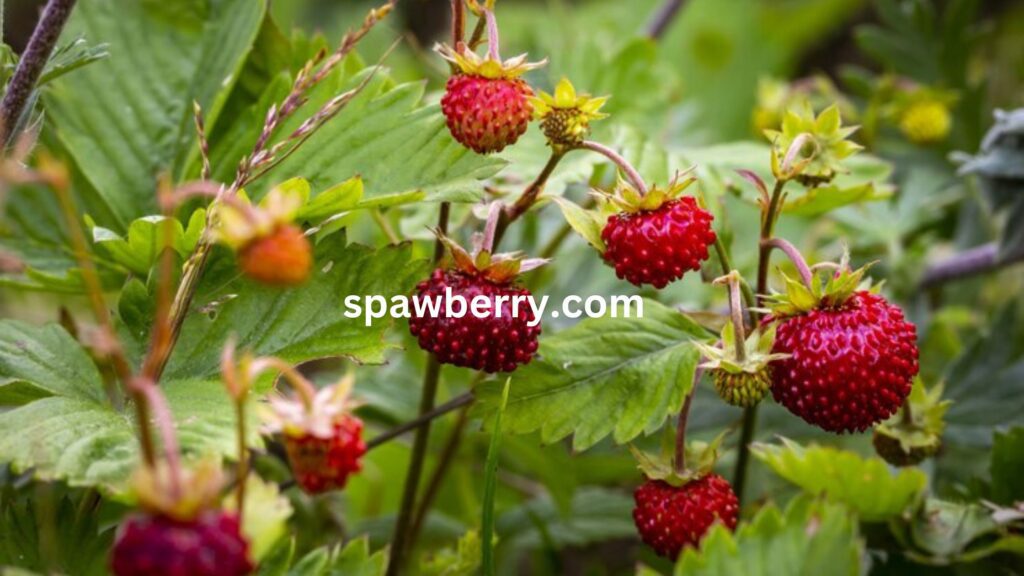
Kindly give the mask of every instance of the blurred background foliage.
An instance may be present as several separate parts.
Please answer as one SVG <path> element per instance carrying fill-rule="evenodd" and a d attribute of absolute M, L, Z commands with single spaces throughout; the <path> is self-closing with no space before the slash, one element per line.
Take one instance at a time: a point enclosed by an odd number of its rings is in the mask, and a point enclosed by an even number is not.
<path fill-rule="evenodd" d="M 1015 262 L 1024 250 L 1021 172 L 995 195 L 984 178 L 1005 183 L 998 163 L 984 163 L 971 174 L 957 173 L 966 157 L 987 159 L 981 145 L 996 110 L 1024 107 L 1024 3 L 1007 0 L 729 0 L 689 0 L 658 43 L 642 34 L 660 0 L 498 0 L 504 53 L 548 57 L 551 64 L 527 77 L 535 87 L 548 91 L 565 75 L 581 90 L 612 97 L 606 109 L 613 117 L 595 127 L 597 139 L 617 143 L 648 177 L 663 182 L 672 171 L 696 164 L 737 267 L 749 276 L 754 268 L 758 217 L 753 191 L 731 172 L 738 167 L 766 171 L 768 147 L 759 130 L 776 124 L 786 106 L 807 96 L 818 107 L 839 100 L 847 122 L 863 126 L 857 137 L 870 154 L 853 163 L 847 186 L 887 181 L 862 193 L 866 201 L 782 218 L 778 234 L 796 241 L 811 260 L 836 259 L 846 245 L 857 262 L 878 261 L 873 271 L 919 326 L 923 379 L 930 384 L 943 382 L 952 401 L 943 453 L 923 466 L 935 502 L 926 521 L 960 534 L 917 535 L 916 519 L 901 519 L 921 558 L 887 553 L 901 545 L 878 524 L 861 527 L 871 551 L 871 574 L 1021 574 L 1024 565 L 1003 555 L 968 561 L 965 553 L 991 541 L 994 528 L 963 519 L 977 512 L 975 501 L 1006 490 L 992 471 L 1003 466 L 993 455 L 994 431 L 1024 425 L 1024 301 L 1024 270 L 1008 266 L 953 283 L 921 284 L 928 268 L 966 250 L 1002 241 L 1001 254 Z M 542 446 L 536 434 L 503 438 L 496 501 L 500 574 L 633 574 L 638 561 L 666 572 L 670 568 L 636 541 L 630 490 L 640 479 L 631 455 L 607 439 L 585 453 L 574 453 L 567 441 Z M 410 444 L 398 440 L 373 451 L 344 492 L 312 499 L 290 488 L 299 552 L 347 537 L 368 534 L 373 548 L 386 545 L 400 497 Z M 456 540 L 480 526 L 481 477 L 489 438 L 472 414 L 441 419 L 434 426 L 427 478 L 456 428 L 470 420 L 423 526 L 423 558 L 457 557 Z M 387 61 L 394 84 L 426 79 L 426 100 L 436 102 L 448 71 L 430 46 L 447 38 L 447 0 L 401 0 L 398 16 L 372 32 L 358 52 L 372 62 L 399 36 L 405 39 Z M 358 391 L 368 402 L 362 413 L 376 432 L 414 417 L 424 358 L 402 326 L 389 337 L 411 352 L 394 351 L 385 366 L 358 366 Z M 633 293 L 636 289 L 616 279 L 579 237 L 568 236 L 556 257 L 557 271 L 537 271 L 527 280 L 535 291 L 552 296 Z M 375 2 L 318 0 L 273 0 L 270 11 L 285 37 L 294 29 L 321 32 L 332 46 Z M 777 435 L 805 442 L 816 440 L 871 455 L 869 436 L 825 437 L 768 401 L 759 414 L 759 440 L 770 441 Z M 0 315 L 38 322 L 51 320 L 54 300 L 73 311 L 82 305 L 73 287 L 57 297 L 50 290 L 16 291 L 0 284 Z M 538 130 L 534 129 L 503 156 L 511 164 L 496 177 L 496 187 L 512 192 L 538 172 L 548 155 Z M 46 242 L 65 244 L 57 216 L 12 194 L 7 215 L 32 215 L 0 228 L 9 248 L 26 229 Z M 588 184 L 607 184 L 611 173 L 595 159 L 583 155 L 564 161 L 548 190 L 584 202 Z M 560 212 L 548 207 L 510 230 L 505 246 L 540 254 L 564 231 Z M 723 307 L 723 295 L 692 275 L 664 290 L 637 292 L 688 312 Z M 435 204 L 418 203 L 386 210 L 383 217 L 426 258 Z M 737 424 L 741 413 L 701 387 L 690 420 L 698 438 Z M 763 463 L 755 462 L 747 493 L 751 513 L 769 500 L 783 502 L 797 490 Z M 40 2 L 8 0 L 4 38 L 17 52 L 24 45 Z M 4 514 L 36 518 L 17 493 L 36 489 L 5 477 Z M 348 238 L 374 246 L 387 243 L 370 217 L 348 220 Z M 466 370 L 445 369 L 440 400 L 464 391 L 473 376 Z M 264 476 L 287 484 L 287 470 L 267 454 L 258 463 Z M 87 496 L 54 494 L 47 501 L 55 515 Z M 324 362 L 315 369 L 322 382 L 332 381 L 341 363 Z M 939 105 L 916 111 L 933 114 L 915 123 L 908 110 L 922 101 Z M 471 222 L 471 204 L 454 207 L 454 223 Z M 548 319 L 545 334 L 558 333 L 573 321 Z M 52 271 L 69 270 L 71 261 L 47 255 Z M 1022 147 L 1024 129 L 1010 127 L 1011 146 Z M 1021 446 L 1019 435 L 1003 438 L 1006 454 Z M 735 451 L 728 450 L 718 466 L 730 472 Z M 123 234 L 105 214 L 89 214 Z M 31 528 L 18 536 L 31 548 Z M 0 546 L 0 566 L 11 555 Z M 657 437 L 637 441 L 653 447 Z"/>

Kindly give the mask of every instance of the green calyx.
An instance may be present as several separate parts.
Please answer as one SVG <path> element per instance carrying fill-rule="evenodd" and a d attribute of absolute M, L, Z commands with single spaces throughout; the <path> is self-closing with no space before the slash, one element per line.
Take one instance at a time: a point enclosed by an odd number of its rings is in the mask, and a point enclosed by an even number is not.
<path fill-rule="evenodd" d="M 842 161 L 863 148 L 848 139 L 858 127 L 842 126 L 839 107 L 833 104 L 816 116 L 808 103 L 804 102 L 799 106 L 787 110 L 783 118 L 781 130 L 764 130 L 765 135 L 772 143 L 772 154 L 771 163 L 774 176 L 781 180 L 795 179 L 807 185 L 827 183 L 838 173 L 844 172 Z"/>
<path fill-rule="evenodd" d="M 496 284 L 506 284 L 511 282 L 521 273 L 535 269 L 547 263 L 547 259 L 533 258 L 526 258 L 522 252 L 502 253 L 496 254 L 482 247 L 482 236 L 474 235 L 474 250 L 470 252 L 448 237 L 437 231 L 438 237 L 445 246 L 451 258 L 453 267 L 466 275 L 477 276 Z"/>
<path fill-rule="evenodd" d="M 897 466 L 913 465 L 935 454 L 941 446 L 941 438 L 945 427 L 944 416 L 952 401 L 942 399 L 943 386 L 939 384 L 928 390 L 921 379 L 917 378 L 904 406 L 888 420 L 876 427 L 873 440 L 877 452 L 888 462 Z"/>
<path fill-rule="evenodd" d="M 772 324 L 764 330 L 757 329 L 739 343 L 742 347 L 742 352 L 737 346 L 738 340 L 733 323 L 727 323 L 721 333 L 721 346 L 712 346 L 699 342 L 694 343 L 702 354 L 705 360 L 700 367 L 710 371 L 711 378 L 720 397 L 731 405 L 746 407 L 755 405 L 765 396 L 771 385 L 771 362 L 789 357 L 789 355 L 772 353 L 776 332 L 776 325 Z"/>
<path fill-rule="evenodd" d="M 616 212 L 636 213 L 656 210 L 665 204 L 680 197 L 687 188 L 697 180 L 693 167 L 684 171 L 676 174 L 666 187 L 653 186 L 645 193 L 640 192 L 636 187 L 625 179 L 619 173 L 616 187 L 613 193 L 595 192 L 599 201 L 603 202 L 602 207 L 609 211 Z"/>
<path fill-rule="evenodd" d="M 800 281 L 783 274 L 786 286 L 784 292 L 771 295 L 768 299 L 769 308 L 776 317 L 788 317 L 801 315 L 815 309 L 840 309 L 855 292 L 865 289 L 876 291 L 880 286 L 865 285 L 864 277 L 871 264 L 852 271 L 846 264 L 844 256 L 844 262 L 840 263 L 837 272 L 828 275 L 827 280 L 822 280 L 821 274 L 812 274 L 809 286 Z"/>
<path fill-rule="evenodd" d="M 656 456 L 643 452 L 630 444 L 629 449 L 638 462 L 638 467 L 648 479 L 661 480 L 673 486 L 679 487 L 711 473 L 718 458 L 718 451 L 727 431 L 723 431 L 710 442 L 691 442 L 686 445 L 685 452 L 685 466 L 677 466 L 674 460 L 673 449 L 670 435 L 666 433 L 665 440 L 662 444 L 661 454 Z"/>

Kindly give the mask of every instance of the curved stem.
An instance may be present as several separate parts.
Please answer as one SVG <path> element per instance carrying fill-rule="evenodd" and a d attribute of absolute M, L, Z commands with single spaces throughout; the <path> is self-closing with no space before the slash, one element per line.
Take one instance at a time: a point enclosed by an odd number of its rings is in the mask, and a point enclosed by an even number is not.
<path fill-rule="evenodd" d="M 678 415 L 675 442 L 675 450 L 673 462 L 674 469 L 681 474 L 685 470 L 685 457 L 686 429 L 689 412 L 696 389 L 703 375 L 704 369 L 699 365 L 703 363 L 703 358 L 701 358 L 695 371 L 691 388 Z"/>
<path fill-rule="evenodd" d="M 503 211 L 503 204 L 499 201 L 493 201 L 488 207 L 488 214 L 485 226 L 483 240 L 481 249 L 490 253 L 494 251 L 495 236 L 499 221 Z"/>
<path fill-rule="evenodd" d="M 273 357 L 256 358 L 251 364 L 248 379 L 253 379 L 262 372 L 273 369 L 279 371 L 292 388 L 299 396 L 307 410 L 312 408 L 317 391 L 314 385 L 292 365 L 279 358 Z"/>
<path fill-rule="evenodd" d="M 761 244 L 770 248 L 776 248 L 784 252 L 793 263 L 797 269 L 803 283 L 810 289 L 813 282 L 813 273 L 802 255 L 796 247 L 786 240 L 781 238 L 771 238 Z"/>
<path fill-rule="evenodd" d="M 534 204 L 565 153 L 553 151 L 541 173 L 530 183 L 517 200 L 514 205 L 503 211 L 497 223 L 493 244 L 495 250 L 503 238 L 508 226 L 528 211 Z"/>
<path fill-rule="evenodd" d="M 587 140 L 582 143 L 580 147 L 599 153 L 605 156 L 617 165 L 626 175 L 632 184 L 642 195 L 647 193 L 647 186 L 638 172 L 627 160 L 610 148 L 597 142 Z"/>
<path fill-rule="evenodd" d="M 499 31 L 495 15 L 492 9 L 483 9 L 486 25 L 488 37 L 488 57 L 492 60 L 501 62 L 499 47 L 500 43 L 499 36 Z"/>
<path fill-rule="evenodd" d="M 735 353 L 737 361 L 742 364 L 746 359 L 746 349 L 745 345 L 746 333 L 746 329 L 744 320 L 745 316 L 742 303 L 740 287 L 741 281 L 738 272 L 734 270 L 722 278 L 716 279 L 715 283 L 719 283 L 723 281 L 727 284 L 729 292 L 730 310 L 731 321 L 733 325 Z"/>
<path fill-rule="evenodd" d="M 0 148 L 5 147 L 8 140 L 14 136 L 19 122 L 23 115 L 25 107 L 40 77 L 76 2 L 72 0 L 50 0 L 46 5 L 13 74 L 8 82 L 0 108 Z"/>
<path fill-rule="evenodd" d="M 720 263 L 723 275 L 728 275 L 733 269 L 731 261 L 721 241 L 721 237 L 717 236 L 713 245 Z M 741 279 L 739 283 L 744 303 L 748 309 L 755 306 L 756 299 L 754 294 L 749 285 Z"/>

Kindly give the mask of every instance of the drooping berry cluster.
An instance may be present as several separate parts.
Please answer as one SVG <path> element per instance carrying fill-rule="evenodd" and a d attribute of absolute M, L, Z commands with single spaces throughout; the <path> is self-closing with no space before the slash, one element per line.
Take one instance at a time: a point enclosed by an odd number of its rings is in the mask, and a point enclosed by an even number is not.
<path fill-rule="evenodd" d="M 450 133 L 459 142 L 478 153 L 485 154 L 499 151 L 516 142 L 527 129 L 533 113 L 529 98 L 534 93 L 523 80 L 518 78 L 488 78 L 473 74 L 456 74 L 449 78 L 441 104 Z"/>
<path fill-rule="evenodd" d="M 711 473 L 690 481 L 681 486 L 674 486 L 662 480 L 648 480 L 633 492 L 636 506 L 633 512 L 634 521 L 642 540 L 661 556 L 675 559 L 686 546 L 696 547 L 714 523 L 720 522 L 731 530 L 735 528 L 738 519 L 739 503 L 729 483 L 722 476 Z"/>
<path fill-rule="evenodd" d="M 485 371 L 490 373 L 515 370 L 518 365 L 529 363 L 536 352 L 541 328 L 539 323 L 533 325 L 535 317 L 528 303 L 521 299 L 517 314 L 513 314 L 514 298 L 530 296 L 530 292 L 511 283 L 494 282 L 481 276 L 470 275 L 458 270 L 437 269 L 416 287 L 420 298 L 439 299 L 442 303 L 449 287 L 453 296 L 462 296 L 468 304 L 479 294 L 489 298 L 491 310 L 496 310 L 501 296 L 500 315 L 492 312 L 480 319 L 467 310 L 463 318 L 449 317 L 444 314 L 416 316 L 415 312 L 409 323 L 412 335 L 417 337 L 420 347 L 433 353 L 441 362 Z"/>
<path fill-rule="evenodd" d="M 249 547 L 241 532 L 238 519 L 234 514 L 217 510 L 209 510 L 190 520 L 177 520 L 163 515 L 140 514 L 132 517 L 121 524 L 112 554 L 112 571 L 117 576 L 242 576 L 252 573 L 254 566 L 249 556 Z"/>
<path fill-rule="evenodd" d="M 693 197 L 682 197 L 669 201 L 654 210 L 631 213 L 625 212 L 612 215 L 602 231 L 601 236 L 607 247 L 603 258 L 614 267 L 617 276 L 639 286 L 650 284 L 659 289 L 680 278 L 688 271 L 699 270 L 701 263 L 709 257 L 708 247 L 714 243 L 716 236 L 711 226 L 713 216 L 698 206 Z"/>
<path fill-rule="evenodd" d="M 774 364 L 772 393 L 775 400 L 808 422 L 831 432 L 862 431 L 892 415 L 903 403 L 910 391 L 913 379 L 919 368 L 915 326 L 905 320 L 902 311 L 874 293 L 859 290 L 837 307 L 821 307 L 779 321 L 773 352 L 791 355 Z"/>
<path fill-rule="evenodd" d="M 313 494 L 344 488 L 350 475 L 361 470 L 361 457 L 366 453 L 366 445 L 362 438 L 362 420 L 346 413 L 333 424 L 333 435 L 322 437 L 309 431 L 303 431 L 293 434 L 285 432 L 284 444 L 293 475 L 300 487 L 308 493 Z"/>

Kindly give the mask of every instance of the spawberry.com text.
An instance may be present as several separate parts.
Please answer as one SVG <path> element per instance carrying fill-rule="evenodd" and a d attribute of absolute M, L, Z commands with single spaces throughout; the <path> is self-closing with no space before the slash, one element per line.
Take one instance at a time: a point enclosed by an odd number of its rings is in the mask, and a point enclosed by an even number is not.
<path fill-rule="evenodd" d="M 478 318 L 527 317 L 529 327 L 539 324 L 549 306 L 549 296 L 535 297 L 531 295 L 501 295 L 491 296 L 480 294 L 470 298 L 453 293 L 449 286 L 443 295 L 414 296 L 396 295 L 389 299 L 380 295 L 350 295 L 344 298 L 344 316 L 348 318 L 363 318 L 366 326 L 371 326 L 375 320 L 387 317 L 396 318 L 424 317 L 439 318 L 462 318 L 468 314 Z M 638 295 L 629 296 L 619 295 L 609 296 L 593 295 L 586 298 L 570 294 L 561 301 L 561 305 L 550 309 L 551 318 L 565 317 L 572 319 L 583 317 L 594 318 L 606 316 L 628 318 L 643 318 L 643 299 Z"/>

